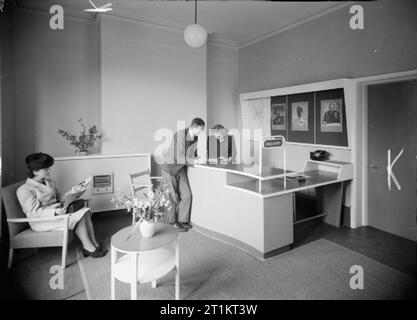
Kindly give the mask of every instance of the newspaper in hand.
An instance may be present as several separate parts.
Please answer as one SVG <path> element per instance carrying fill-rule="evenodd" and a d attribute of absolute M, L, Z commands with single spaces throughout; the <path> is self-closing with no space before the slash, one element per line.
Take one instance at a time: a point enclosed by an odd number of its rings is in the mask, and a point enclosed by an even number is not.
<path fill-rule="evenodd" d="M 88 184 L 91 182 L 92 178 L 90 177 L 85 180 L 77 185 L 72 187 L 72 189 L 65 194 L 64 208 L 65 207 L 66 208 L 73 202 L 77 200 L 84 194 L 87 189 Z"/>

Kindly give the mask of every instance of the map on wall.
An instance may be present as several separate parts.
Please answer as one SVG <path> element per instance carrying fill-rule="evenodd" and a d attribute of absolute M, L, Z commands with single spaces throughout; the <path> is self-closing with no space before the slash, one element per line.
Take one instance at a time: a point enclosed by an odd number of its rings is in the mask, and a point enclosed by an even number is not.
<path fill-rule="evenodd" d="M 242 121 L 242 129 L 250 129 L 251 133 L 251 136 L 254 136 L 255 129 L 262 129 L 262 136 L 270 135 L 270 98 L 262 98 L 264 99 L 244 100 L 241 101 Z"/>

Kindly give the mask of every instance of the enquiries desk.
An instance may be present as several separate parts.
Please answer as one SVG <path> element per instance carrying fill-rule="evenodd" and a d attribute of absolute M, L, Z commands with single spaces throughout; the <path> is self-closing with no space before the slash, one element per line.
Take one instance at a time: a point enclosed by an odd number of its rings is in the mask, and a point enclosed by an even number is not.
<path fill-rule="evenodd" d="M 238 247 L 261 259 L 267 258 L 288 250 L 293 241 L 294 207 L 295 192 L 311 188 L 316 188 L 319 211 L 317 217 L 324 217 L 324 221 L 335 226 L 340 226 L 344 182 L 353 179 L 353 165 L 349 163 L 330 161 L 322 162 L 307 160 L 303 172 L 296 172 L 287 171 L 285 175 L 282 169 L 263 166 L 261 170 L 257 166 L 235 165 L 237 164 L 199 165 L 189 168 L 188 175 L 193 196 L 191 220 L 196 230 L 210 236 Z M 305 182 L 299 182 L 291 176 L 302 174 L 307 178 Z"/>

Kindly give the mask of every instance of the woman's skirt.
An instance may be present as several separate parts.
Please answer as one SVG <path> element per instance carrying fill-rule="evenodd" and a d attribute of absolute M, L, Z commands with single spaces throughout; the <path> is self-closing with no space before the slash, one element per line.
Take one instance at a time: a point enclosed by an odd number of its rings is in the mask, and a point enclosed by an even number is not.
<path fill-rule="evenodd" d="M 73 230 L 77 224 L 84 216 L 86 213 L 90 212 L 90 208 L 84 206 L 85 204 L 84 200 L 77 200 L 68 206 L 67 214 L 69 214 L 69 218 L 68 227 L 69 230 Z M 63 223 L 63 219 L 59 219 L 57 220 L 47 221 L 43 221 L 30 224 L 32 229 L 40 232 L 54 230 L 63 230 L 64 228 Z"/>

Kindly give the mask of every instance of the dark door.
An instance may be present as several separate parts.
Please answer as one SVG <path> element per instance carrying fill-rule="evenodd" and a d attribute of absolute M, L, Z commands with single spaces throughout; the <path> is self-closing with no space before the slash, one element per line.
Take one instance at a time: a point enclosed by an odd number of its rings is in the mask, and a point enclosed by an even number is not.
<path fill-rule="evenodd" d="M 417 202 L 416 193 L 417 108 L 417 80 L 416 80 L 368 86 L 368 224 L 379 229 L 413 240 L 417 240 L 416 215 Z M 401 189 L 399 190 L 393 178 L 390 178 L 391 191 L 388 186 L 388 149 L 391 149 L 391 164 L 403 148 L 403 153 L 392 167 L 393 172 Z"/>

